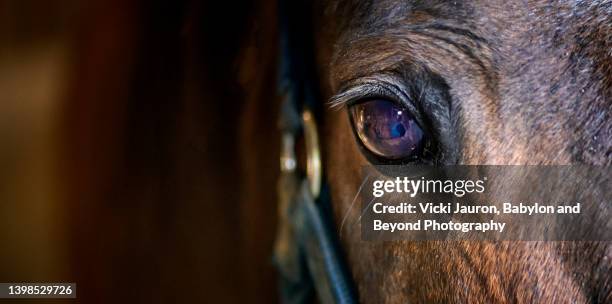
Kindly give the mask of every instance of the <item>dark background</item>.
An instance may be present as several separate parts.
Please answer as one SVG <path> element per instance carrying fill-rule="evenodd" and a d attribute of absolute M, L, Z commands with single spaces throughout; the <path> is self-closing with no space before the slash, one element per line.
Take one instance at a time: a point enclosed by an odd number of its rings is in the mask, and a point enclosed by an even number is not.
<path fill-rule="evenodd" d="M 273 1 L 210 1 L 60 0 L 56 1 L 0 0 L 0 201 L 0 282 L 77 282 L 78 303 L 236 302 L 267 303 L 276 300 L 276 284 L 271 259 L 276 213 L 276 175 L 278 164 L 276 73 L 277 54 L 276 33 L 276 8 Z"/>

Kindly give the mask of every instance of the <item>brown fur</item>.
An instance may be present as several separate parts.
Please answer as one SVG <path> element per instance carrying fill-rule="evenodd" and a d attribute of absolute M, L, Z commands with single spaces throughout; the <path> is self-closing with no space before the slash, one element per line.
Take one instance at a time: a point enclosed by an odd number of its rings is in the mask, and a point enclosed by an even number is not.
<path fill-rule="evenodd" d="M 608 1 L 581 2 L 555 1 L 333 1 L 316 6 L 317 57 L 324 96 L 328 98 L 341 92 L 355 80 L 378 75 L 392 75 L 401 83 L 423 80 L 417 76 L 425 72 L 438 75 L 445 82 L 451 99 L 450 120 L 443 131 L 448 155 L 442 162 L 464 164 L 561 164 L 582 163 L 598 165 L 612 165 L 612 121 L 610 114 L 612 99 L 612 3 Z M 609 243 L 531 242 L 398 242 L 373 243 L 361 241 L 357 221 L 358 211 L 348 207 L 360 184 L 360 167 L 368 163 L 357 147 L 345 110 L 327 112 L 325 119 L 326 167 L 338 222 L 347 212 L 349 217 L 341 234 L 361 301 L 374 303 L 437 302 L 512 303 L 604 303 L 612 301 L 612 250 Z"/>

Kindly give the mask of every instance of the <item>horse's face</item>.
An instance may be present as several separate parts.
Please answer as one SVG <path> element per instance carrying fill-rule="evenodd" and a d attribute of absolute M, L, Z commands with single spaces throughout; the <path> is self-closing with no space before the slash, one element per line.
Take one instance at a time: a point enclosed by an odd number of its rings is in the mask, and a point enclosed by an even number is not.
<path fill-rule="evenodd" d="M 430 163 L 475 164 L 566 164 L 571 163 L 610 164 L 612 140 L 611 98 L 612 80 L 612 4 L 608 1 L 350 1 L 321 4 L 317 11 L 326 12 L 316 18 L 318 59 L 324 95 L 332 100 L 336 109 L 327 111 L 325 121 L 326 168 L 341 236 L 360 295 L 363 300 L 481 302 L 528 301 L 581 302 L 610 300 L 610 284 L 605 281 L 610 272 L 611 251 L 606 244 L 563 244 L 528 242 L 500 243 L 422 242 L 369 243 L 359 240 L 358 207 L 349 207 L 360 185 L 361 166 L 369 164 L 372 159 L 392 158 L 407 151 L 384 150 L 374 153 L 365 145 L 361 148 L 347 113 L 352 103 L 375 99 L 389 99 L 406 104 L 411 116 L 423 130 L 423 136 L 415 135 L 420 147 L 411 152 L 413 159 Z M 585 261 L 574 257 L 586 254 Z M 415 147 L 413 142 L 404 147 Z"/>

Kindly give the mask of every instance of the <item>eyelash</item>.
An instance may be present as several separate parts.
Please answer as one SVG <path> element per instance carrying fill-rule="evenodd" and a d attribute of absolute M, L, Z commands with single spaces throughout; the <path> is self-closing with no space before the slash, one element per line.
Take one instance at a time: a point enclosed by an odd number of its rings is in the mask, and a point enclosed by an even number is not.
<path fill-rule="evenodd" d="M 393 84 L 384 82 L 383 83 L 364 81 L 364 82 L 351 85 L 349 88 L 345 89 L 340 93 L 331 98 L 329 103 L 331 108 L 337 108 L 348 107 L 352 105 L 369 99 L 380 98 L 386 99 L 395 102 L 399 104 L 404 105 L 410 102 L 410 98 L 400 88 Z"/>

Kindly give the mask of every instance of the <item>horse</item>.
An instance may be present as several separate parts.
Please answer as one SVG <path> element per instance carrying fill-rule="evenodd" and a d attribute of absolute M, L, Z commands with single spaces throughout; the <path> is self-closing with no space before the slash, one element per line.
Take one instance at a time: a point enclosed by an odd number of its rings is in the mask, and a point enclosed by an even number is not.
<path fill-rule="evenodd" d="M 417 101 L 409 111 L 429 132 L 415 133 L 409 150 L 415 161 L 441 165 L 555 165 L 582 164 L 608 166 L 612 163 L 612 93 L 612 1 L 383 1 L 331 0 L 317 1 L 300 12 L 312 12 L 303 21 L 311 31 L 312 43 L 311 61 L 320 91 L 319 101 L 327 105 L 321 121 L 324 170 L 331 193 L 335 221 L 360 301 L 368 303 L 509 303 L 604 303 L 612 301 L 612 248 L 609 242 L 550 242 L 506 241 L 492 242 L 436 241 L 421 242 L 401 241 L 374 243 L 361 240 L 360 229 L 342 223 L 358 222 L 360 210 L 352 207 L 352 200 L 362 184 L 360 169 L 378 160 L 393 160 L 404 156 L 405 150 L 364 141 L 352 114 L 355 102 L 372 101 L 380 103 L 371 107 L 386 107 L 387 91 L 415 92 L 410 97 Z M 607 226 L 606 219 L 592 221 L 595 229 Z M 593 176 L 593 180 L 602 180 L 605 176 Z"/>
<path fill-rule="evenodd" d="M 62 117 L 62 192 L 66 196 L 72 279 L 79 284 L 79 300 L 90 303 L 187 301 L 272 303 L 276 298 L 270 257 L 274 240 L 275 194 L 279 145 L 275 70 L 279 55 L 275 38 L 278 32 L 276 0 L 185 2 L 93 1 L 79 24 L 74 73 Z M 349 90 L 362 79 L 412 87 L 426 102 L 412 115 L 421 114 L 432 131 L 430 162 L 441 164 L 575 164 L 611 165 L 611 116 L 611 1 L 573 1 L 513 0 L 501 1 L 295 0 L 305 32 L 299 38 L 313 45 L 307 61 L 320 93 L 317 100 L 324 108 L 319 124 L 325 178 L 331 192 L 335 221 L 360 302 L 576 302 L 611 302 L 611 248 L 606 242 L 398 242 L 370 243 L 361 240 L 353 224 L 359 212 L 349 206 L 360 185 L 358 170 L 373 159 L 359 142 L 349 118 L 347 96 L 360 97 L 364 90 Z"/>

